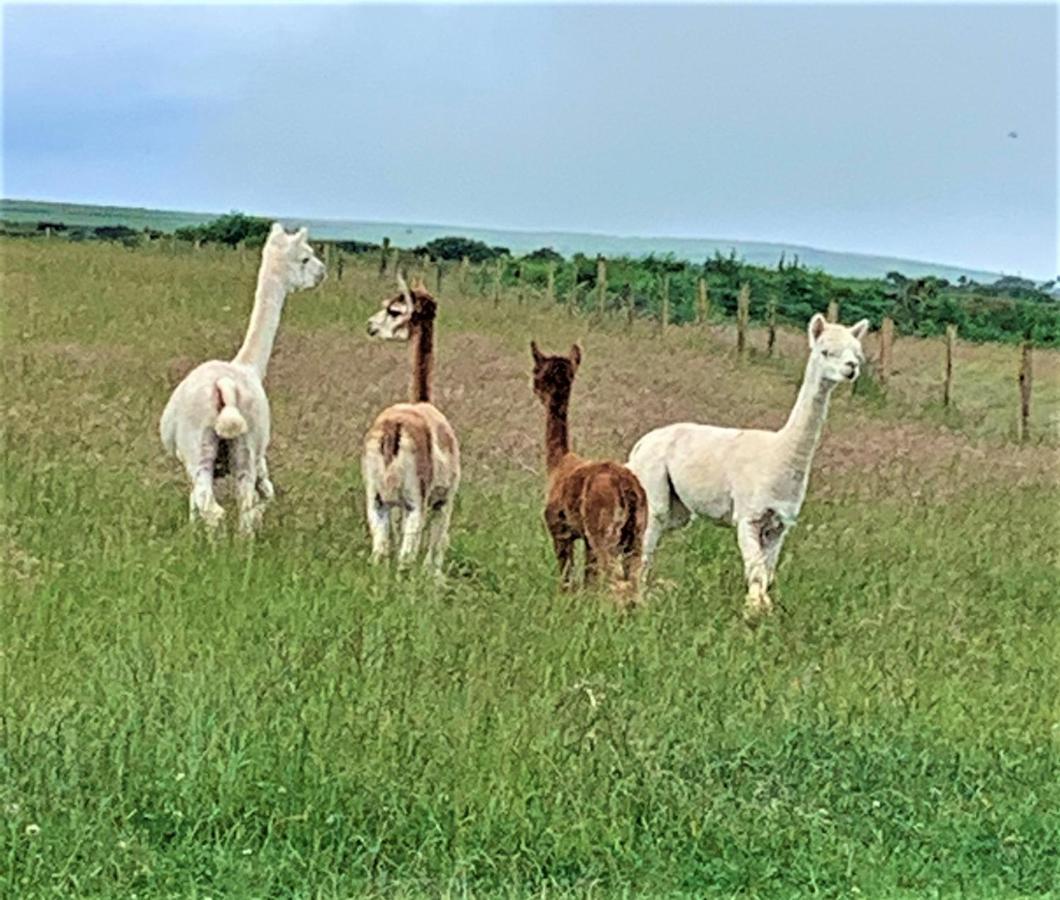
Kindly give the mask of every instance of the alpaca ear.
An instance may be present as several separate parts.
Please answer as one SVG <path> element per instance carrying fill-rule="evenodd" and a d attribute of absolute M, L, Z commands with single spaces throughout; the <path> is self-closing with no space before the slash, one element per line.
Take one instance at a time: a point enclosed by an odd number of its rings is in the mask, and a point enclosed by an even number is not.
<path fill-rule="evenodd" d="M 308 236 L 308 227 L 302 227 L 297 231 L 293 237 L 293 240 L 298 241 L 305 241 Z"/>
<path fill-rule="evenodd" d="M 400 270 L 397 273 L 397 284 L 400 292 L 407 304 L 411 307 L 412 301 L 410 290 Z"/>
<path fill-rule="evenodd" d="M 535 364 L 539 364 L 544 360 L 544 356 L 540 351 L 535 341 L 531 339 L 530 346 L 533 359 Z"/>
<path fill-rule="evenodd" d="M 279 222 L 274 222 L 271 227 L 268 238 L 273 239 L 281 235 L 285 235 L 285 231 L 283 225 Z"/>
<path fill-rule="evenodd" d="M 853 337 L 860 341 L 869 331 L 870 324 L 868 319 L 862 319 L 850 327 L 849 331 Z"/>
<path fill-rule="evenodd" d="M 824 330 L 826 323 L 825 317 L 820 313 L 815 313 L 811 319 L 808 326 L 808 333 L 811 346 L 819 339 Z"/>
<path fill-rule="evenodd" d="M 582 352 L 579 344 L 575 343 L 571 348 L 570 354 L 570 358 L 576 370 L 580 365 L 582 357 Z"/>

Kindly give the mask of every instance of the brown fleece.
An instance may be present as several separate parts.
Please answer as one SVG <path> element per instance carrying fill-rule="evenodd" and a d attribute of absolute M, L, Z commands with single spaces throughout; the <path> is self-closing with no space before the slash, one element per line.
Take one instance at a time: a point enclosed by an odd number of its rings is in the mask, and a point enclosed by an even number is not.
<path fill-rule="evenodd" d="M 397 417 L 384 419 L 381 423 L 380 450 L 385 466 L 389 466 L 397 456 L 400 447 L 401 427 L 401 421 Z"/>
<path fill-rule="evenodd" d="M 371 434 L 377 435 L 385 467 L 388 471 L 399 455 L 402 436 L 406 436 L 412 443 L 419 494 L 423 501 L 427 500 L 433 476 L 432 439 L 430 424 L 419 411 L 413 408 L 399 406 L 389 408 L 381 413 L 374 424 Z M 387 494 L 393 494 L 399 490 L 399 485 L 387 484 Z M 381 498 L 386 502 L 393 502 L 393 496 Z"/>

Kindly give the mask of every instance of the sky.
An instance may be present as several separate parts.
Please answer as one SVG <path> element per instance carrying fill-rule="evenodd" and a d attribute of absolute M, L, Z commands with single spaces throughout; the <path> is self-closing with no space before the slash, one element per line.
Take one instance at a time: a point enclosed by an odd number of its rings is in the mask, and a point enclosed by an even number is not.
<path fill-rule="evenodd" d="M 1057 275 L 1057 6 L 793 5 L 579 6 L 3 6 L 3 197 L 269 215 L 773 241 L 931 261 L 1046 279 Z"/>

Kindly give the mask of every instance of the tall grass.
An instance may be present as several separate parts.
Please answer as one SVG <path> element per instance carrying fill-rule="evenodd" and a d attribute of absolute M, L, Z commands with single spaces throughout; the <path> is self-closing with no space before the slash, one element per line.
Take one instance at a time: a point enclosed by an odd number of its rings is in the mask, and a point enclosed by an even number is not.
<path fill-rule="evenodd" d="M 438 393 L 465 446 L 466 468 L 445 584 L 369 569 L 356 459 L 370 412 L 405 393 L 406 353 L 361 338 L 364 316 L 390 288 L 359 267 L 290 303 L 270 376 L 277 435 L 270 461 L 281 493 L 257 542 L 207 541 L 185 526 L 185 491 L 175 465 L 162 459 L 153 429 L 173 379 L 193 360 L 232 352 L 244 327 L 255 265 L 233 253 L 170 256 L 163 252 L 3 243 L 3 621 L 0 642 L 0 887 L 16 897 L 665 896 L 1046 896 L 1060 890 L 1060 622 L 1056 610 L 1055 449 L 987 443 L 898 399 L 837 396 L 804 515 L 781 563 L 778 616 L 753 633 L 741 625 L 741 574 L 731 532 L 700 524 L 663 542 L 658 580 L 643 611 L 624 617 L 601 595 L 561 595 L 540 515 L 543 414 L 528 391 L 528 337 L 562 348 L 582 336 L 587 351 L 572 405 L 574 440 L 582 451 L 623 453 L 646 427 L 678 416 L 776 423 L 791 401 L 801 365 L 795 356 L 738 364 L 716 334 L 656 337 L 539 308 L 455 295 L 440 298 Z"/>

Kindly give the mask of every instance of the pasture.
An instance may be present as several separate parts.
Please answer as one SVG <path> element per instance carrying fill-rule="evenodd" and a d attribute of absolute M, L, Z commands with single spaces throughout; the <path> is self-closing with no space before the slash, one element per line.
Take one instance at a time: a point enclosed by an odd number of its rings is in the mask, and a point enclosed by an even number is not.
<path fill-rule="evenodd" d="M 0 633 L 0 893 L 10 897 L 703 896 L 1030 897 L 1060 892 L 1060 618 L 1057 607 L 1057 353 L 1037 352 L 1033 442 L 1011 443 L 1016 411 L 1013 347 L 960 345 L 955 410 L 940 409 L 941 344 L 904 338 L 897 343 L 891 390 L 837 388 L 803 514 L 780 563 L 777 614 L 753 633 L 742 624 L 743 583 L 733 533 L 701 522 L 663 539 L 646 608 L 620 616 L 603 594 L 560 594 L 542 514 L 544 413 L 529 389 L 529 338 L 556 353 L 581 339 L 585 354 L 570 406 L 573 443 L 582 454 L 624 456 L 648 428 L 680 419 L 779 427 L 801 379 L 804 336 L 784 332 L 779 357 L 736 360 L 728 324 L 659 332 L 651 323 L 598 322 L 537 301 L 464 295 L 454 276 L 439 295 L 435 399 L 460 436 L 465 460 L 445 584 L 370 569 L 359 476 L 360 439 L 376 411 L 407 394 L 407 348 L 368 342 L 363 323 L 393 289 L 370 260 L 347 262 L 343 279 L 289 299 L 269 375 L 274 435 L 269 461 L 279 495 L 256 542 L 209 541 L 187 528 L 184 474 L 161 453 L 156 422 L 171 388 L 194 362 L 233 354 L 247 324 L 257 263 L 256 254 L 9 240 L 2 242 L 3 612 Z"/>

